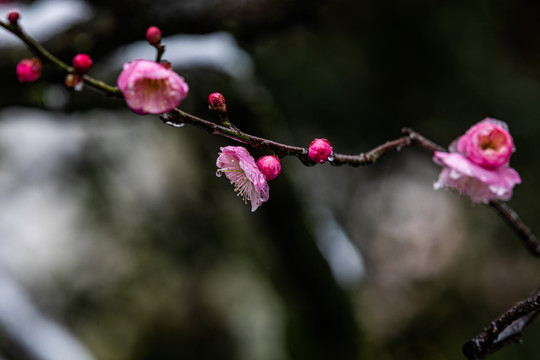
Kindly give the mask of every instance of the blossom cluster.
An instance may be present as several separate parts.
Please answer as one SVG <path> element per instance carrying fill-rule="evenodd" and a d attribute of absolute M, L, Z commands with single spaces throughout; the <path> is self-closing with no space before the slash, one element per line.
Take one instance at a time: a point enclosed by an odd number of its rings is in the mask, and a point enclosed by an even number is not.
<path fill-rule="evenodd" d="M 514 185 L 521 183 L 521 179 L 518 173 L 509 166 L 510 157 L 515 150 L 513 140 L 508 130 L 507 124 L 502 121 L 490 118 L 486 118 L 473 126 L 462 136 L 455 140 L 449 147 L 450 153 L 435 151 L 433 160 L 444 167 L 434 185 L 435 190 L 445 187 L 458 189 L 459 193 L 469 196 L 475 202 L 487 203 L 494 199 L 507 200 L 511 199 Z"/>
<path fill-rule="evenodd" d="M 436 163 L 443 166 L 440 176 L 434 184 L 436 190 L 444 187 L 457 189 L 459 193 L 469 196 L 473 201 L 486 203 L 494 199 L 508 200 L 512 195 L 513 187 L 521 182 L 519 174 L 508 165 L 514 149 L 514 144 L 506 123 L 491 118 L 487 118 L 473 126 L 462 136 L 455 140 L 449 147 L 450 152 L 435 151 L 433 158 Z M 164 114 L 176 108 L 187 96 L 189 87 L 184 78 L 173 71 L 169 62 L 160 59 L 166 47 L 161 44 L 162 34 L 159 28 L 152 26 L 146 30 L 146 39 L 151 46 L 155 47 L 158 53 L 155 61 L 139 59 L 124 64 L 117 80 L 117 86 L 129 108 L 137 114 Z M 218 176 L 224 175 L 235 185 L 235 190 L 245 203 L 251 202 L 251 210 L 254 211 L 269 199 L 269 181 L 277 177 L 281 171 L 280 159 L 275 155 L 264 156 L 255 161 L 246 148 L 239 146 L 222 147 L 216 162 Z M 65 80 L 66 86 L 77 90 L 81 88 L 87 72 L 91 69 L 93 62 L 88 54 L 77 54 L 72 61 L 72 66 Z M 336 160 L 329 140 L 317 138 L 311 142 L 306 154 L 312 163 L 323 163 Z M 41 74 L 42 62 L 39 57 L 21 60 L 17 66 L 16 73 L 20 82 L 32 82 L 37 80 Z M 222 126 L 237 130 L 227 119 L 227 108 L 224 97 L 219 93 L 211 93 L 208 100 L 209 107 L 219 113 Z M 11 25 L 18 26 L 19 12 L 11 12 L 7 17 Z"/>

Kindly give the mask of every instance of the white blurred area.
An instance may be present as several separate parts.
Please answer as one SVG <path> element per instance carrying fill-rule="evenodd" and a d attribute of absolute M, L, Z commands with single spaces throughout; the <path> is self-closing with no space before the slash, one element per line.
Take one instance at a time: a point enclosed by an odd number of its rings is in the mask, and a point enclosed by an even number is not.
<path fill-rule="evenodd" d="M 163 38 L 163 43 L 166 44 L 166 52 L 163 58 L 171 62 L 174 67 L 190 68 L 188 67 L 202 67 L 221 72 L 239 80 L 247 80 L 253 75 L 253 64 L 249 55 L 239 47 L 233 36 L 225 32 L 216 32 L 214 33 L 199 35 L 176 35 Z M 111 68 L 121 68 L 124 63 L 137 59 L 146 59 L 150 60 L 155 58 L 155 49 L 148 45 L 147 41 L 142 40 L 121 48 L 120 48 L 112 55 L 108 67 Z"/>
<path fill-rule="evenodd" d="M 42 314 L 35 306 L 23 288 L 8 275 L 0 271 L 0 326 L 22 342 L 18 345 L 26 351 L 34 360 L 90 360 L 95 359 L 76 338 L 60 324 Z"/>
<path fill-rule="evenodd" d="M 38 295 L 38 303 L 51 313 L 62 314 L 66 305 L 66 288 L 93 292 L 113 287 L 119 281 L 132 273 L 132 252 L 123 240 L 108 232 L 108 226 L 96 227 L 89 218 L 88 203 L 101 195 L 90 192 L 92 188 L 83 177 L 77 175 L 77 169 L 68 170 L 86 156 L 102 156 L 105 162 L 112 161 L 115 165 L 112 171 L 104 170 L 104 181 L 110 189 L 113 216 L 105 222 L 122 221 L 127 238 L 134 231 L 141 215 L 137 210 L 141 201 L 147 206 L 162 206 L 167 200 L 167 193 L 162 190 L 177 186 L 198 190 L 194 175 L 184 159 L 190 159 L 189 146 L 179 148 L 162 139 L 155 126 L 164 127 L 159 122 L 133 121 L 133 115 L 126 111 L 118 113 L 96 111 L 79 115 L 64 115 L 45 111 L 11 107 L 0 112 L 0 325 L 23 342 L 23 346 L 34 355 L 34 359 L 85 360 L 92 358 L 78 341 L 59 324 L 39 311 L 31 299 Z M 89 154 L 87 147 L 99 142 L 97 146 L 101 155 Z M 176 178 L 170 172 L 182 171 L 182 179 Z M 184 153 L 184 157 L 172 156 L 177 151 Z M 183 136 L 176 131 L 174 137 Z"/>
<path fill-rule="evenodd" d="M 43 41 L 75 24 L 88 19 L 92 16 L 92 8 L 85 3 L 87 2 L 80 0 L 40 0 L 28 5 L 17 2 L 5 4 L 0 4 L 0 15 L 4 19 L 8 12 L 12 10 L 17 10 L 21 13 L 20 24 L 24 27 L 25 31 L 38 41 Z M 14 36 L 6 31 L 0 31 L 0 47 L 22 46 L 21 42 Z"/>

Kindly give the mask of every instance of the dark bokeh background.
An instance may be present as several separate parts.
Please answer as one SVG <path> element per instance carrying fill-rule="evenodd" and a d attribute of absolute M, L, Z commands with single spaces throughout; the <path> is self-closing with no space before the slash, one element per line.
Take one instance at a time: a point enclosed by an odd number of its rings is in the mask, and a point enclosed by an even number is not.
<path fill-rule="evenodd" d="M 233 193 L 230 183 L 214 176 L 218 148 L 234 143 L 192 127 L 177 129 L 162 124 L 158 117 L 133 115 L 122 102 L 88 89 L 76 94 L 62 90 L 63 74 L 46 64 L 42 79 L 33 85 L 16 82 L 15 64 L 30 53 L 19 45 L 5 45 L 0 51 L 0 235 L 0 268 L 24 287 L 43 314 L 66 327 L 98 360 L 227 359 L 272 360 L 313 359 L 463 359 L 460 346 L 505 310 L 534 291 L 540 283 L 539 265 L 492 210 L 431 186 L 439 170 L 426 153 L 414 148 L 392 155 L 367 168 L 305 167 L 294 158 L 282 159 L 283 174 L 271 183 L 271 199 L 253 214 Z M 77 52 L 88 52 L 96 63 L 90 74 L 114 84 L 122 66 L 113 61 L 132 43 L 143 40 L 146 27 L 157 24 L 167 36 L 228 32 L 253 63 L 248 76 L 233 76 L 205 63 L 172 64 L 190 85 L 190 94 L 181 109 L 208 119 L 216 119 L 205 104 L 208 94 L 217 90 L 226 96 L 232 122 L 247 132 L 289 144 L 307 146 L 314 137 L 327 137 L 339 153 L 360 153 L 399 136 L 404 125 L 445 146 L 473 124 L 488 116 L 507 121 L 518 149 L 511 161 L 523 178 L 510 204 L 534 230 L 538 229 L 540 105 L 540 5 L 533 0 L 457 1 L 245 0 L 158 1 L 90 1 L 91 16 L 43 41 L 46 48 L 68 63 Z M 493 359 L 536 359 L 540 326 L 534 323 L 525 333 L 525 343 L 501 350 Z M 0 350 L 7 359 L 16 359 L 6 335 Z M 31 8 L 47 1 L 25 2 Z"/>

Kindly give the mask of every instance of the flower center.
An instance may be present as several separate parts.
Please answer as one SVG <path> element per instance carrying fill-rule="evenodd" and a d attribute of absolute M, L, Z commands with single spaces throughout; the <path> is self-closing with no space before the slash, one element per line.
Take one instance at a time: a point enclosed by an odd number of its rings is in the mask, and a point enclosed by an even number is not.
<path fill-rule="evenodd" d="M 506 146 L 507 141 L 506 137 L 504 133 L 493 128 L 489 133 L 480 135 L 478 139 L 478 146 L 484 151 L 489 151 L 489 150 L 493 151 L 498 152 L 505 149 L 505 144 Z"/>

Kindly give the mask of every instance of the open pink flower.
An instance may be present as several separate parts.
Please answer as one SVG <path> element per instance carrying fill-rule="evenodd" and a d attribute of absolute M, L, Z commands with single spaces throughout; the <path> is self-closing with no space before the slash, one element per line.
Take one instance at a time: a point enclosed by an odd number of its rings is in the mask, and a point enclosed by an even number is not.
<path fill-rule="evenodd" d="M 135 60 L 132 62 L 124 64 L 123 70 L 118 79 L 118 87 L 123 94 L 127 104 L 133 111 L 139 114 L 161 114 L 169 111 L 176 107 L 184 100 L 187 95 L 189 88 L 184 79 L 174 72 L 155 62 L 146 60 Z"/>
<path fill-rule="evenodd" d="M 513 139 L 508 131 L 508 128 L 505 122 L 489 118 L 487 118 L 473 126 L 462 136 L 457 141 L 457 152 L 464 154 L 473 162 L 485 168 L 489 168 L 493 169 L 508 163 L 514 149 Z"/>
<path fill-rule="evenodd" d="M 455 188 L 462 194 L 468 195 L 473 201 L 486 203 L 493 199 L 509 200 L 513 192 L 513 187 L 521 182 L 520 176 L 513 168 L 509 167 L 509 160 L 513 150 L 513 141 L 504 122 L 488 118 L 471 127 L 464 135 L 454 141 L 450 146 L 451 152 L 434 152 L 434 161 L 444 167 L 434 187 L 436 189 L 447 187 Z"/>
<path fill-rule="evenodd" d="M 216 175 L 220 177 L 223 173 L 235 186 L 235 191 L 238 192 L 238 196 L 242 196 L 243 200 L 247 205 L 247 201 L 251 201 L 251 211 L 254 211 L 265 202 L 269 199 L 269 187 L 263 174 L 256 164 L 254 159 L 244 147 L 236 146 L 228 146 L 220 148 L 221 152 L 217 159 L 216 164 L 218 168 Z"/>

